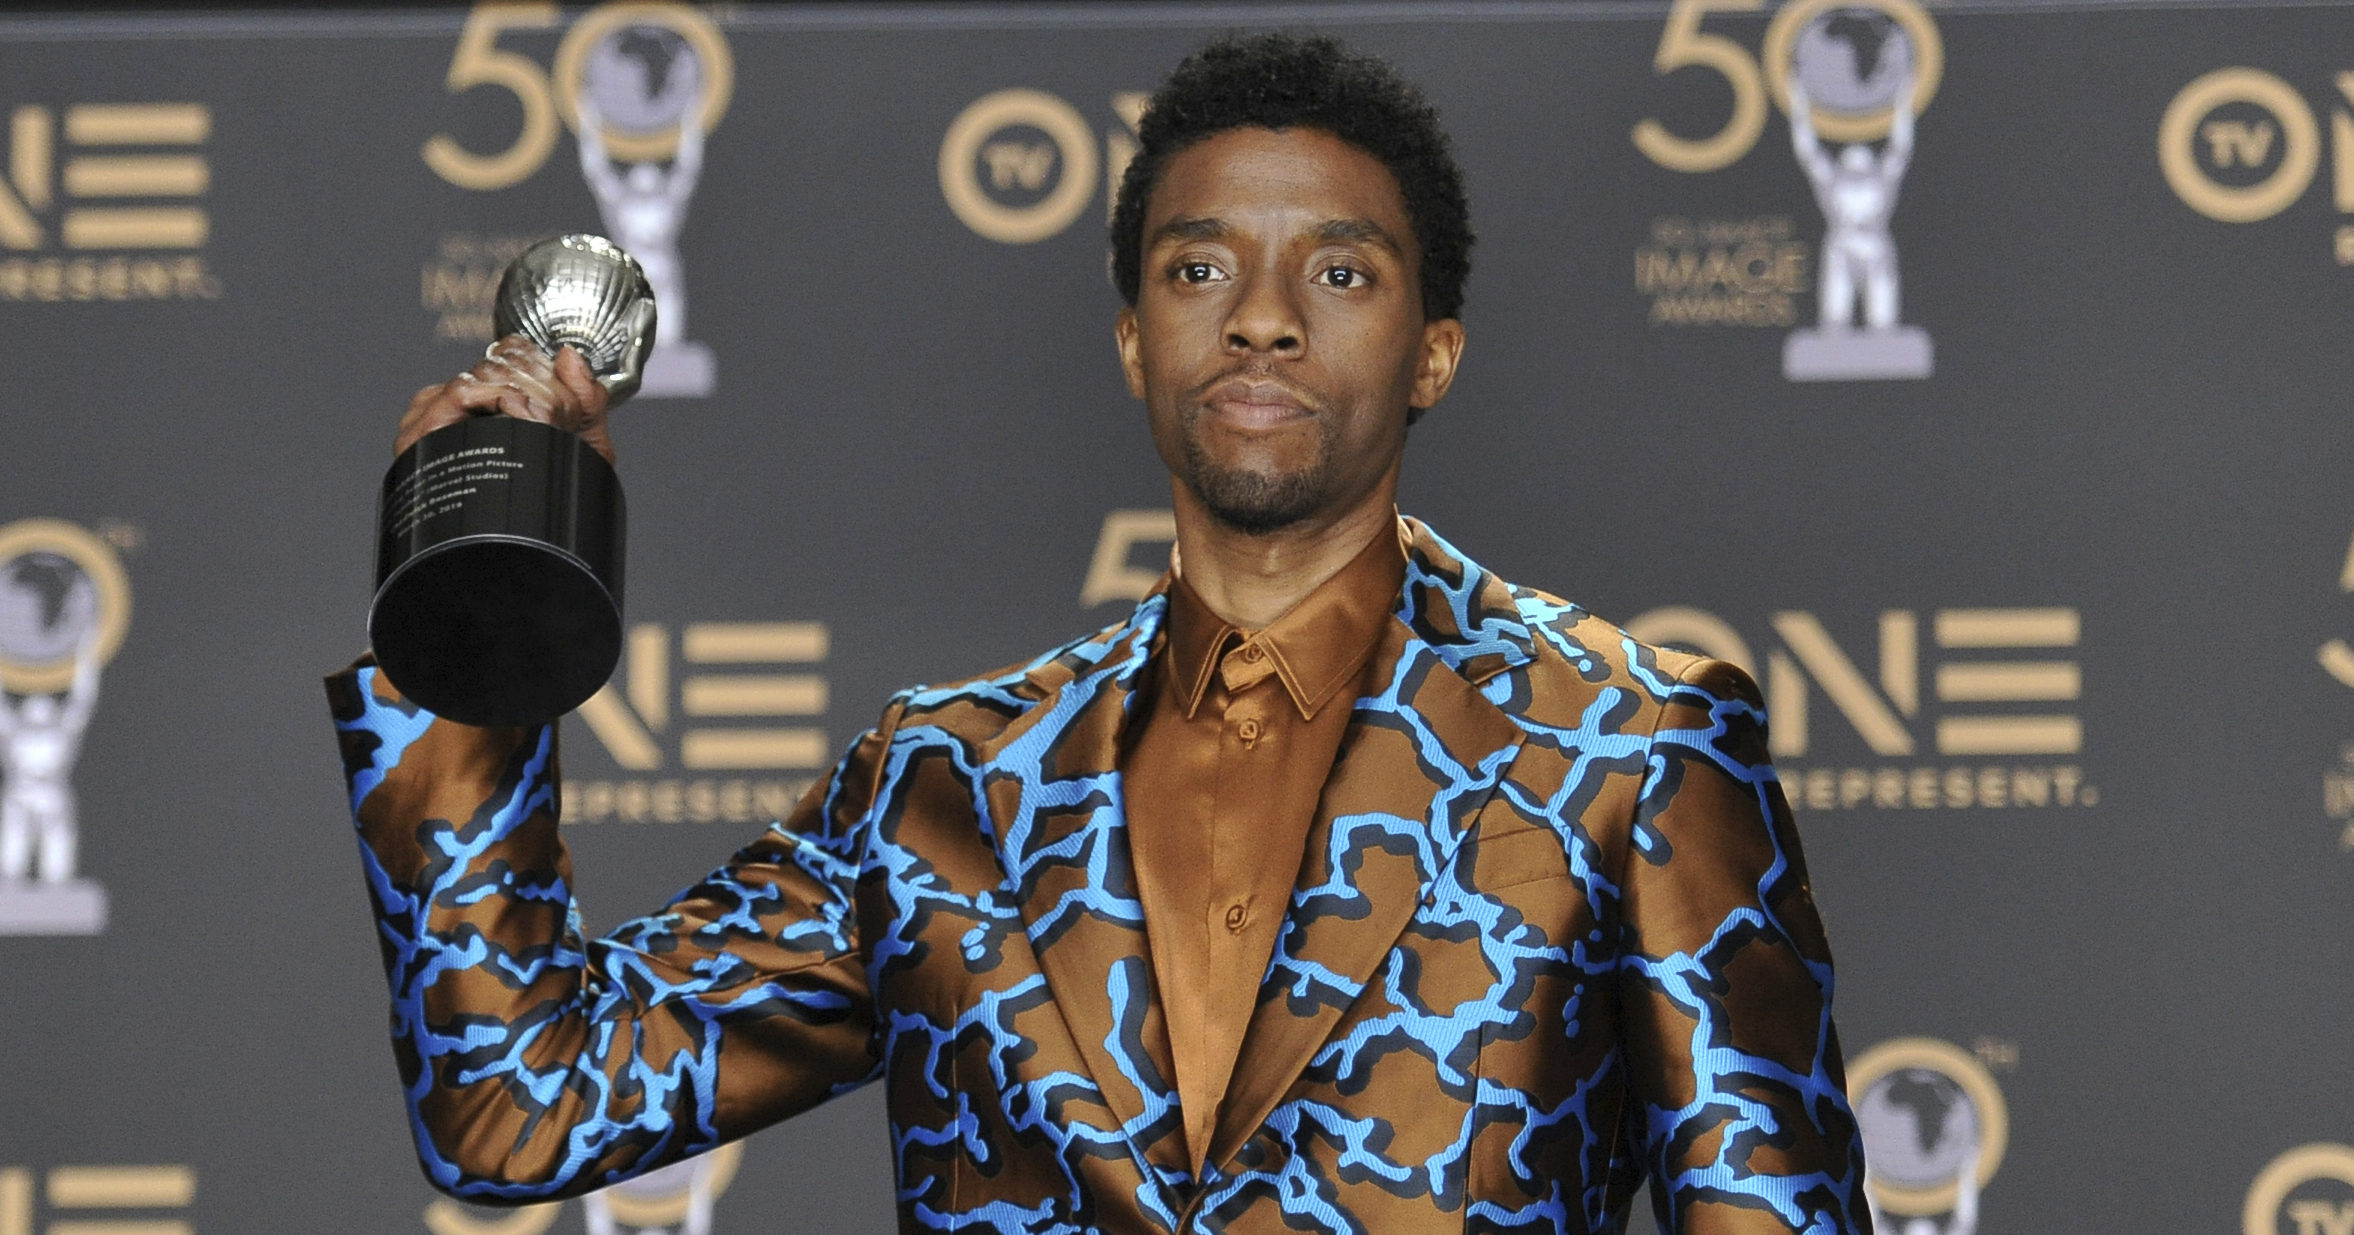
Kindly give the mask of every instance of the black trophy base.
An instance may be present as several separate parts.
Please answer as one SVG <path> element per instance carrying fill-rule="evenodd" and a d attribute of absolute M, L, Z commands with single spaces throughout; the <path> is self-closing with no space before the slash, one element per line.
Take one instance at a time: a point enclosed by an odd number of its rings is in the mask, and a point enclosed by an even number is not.
<path fill-rule="evenodd" d="M 378 587 L 367 625 L 377 663 L 406 697 L 440 716 L 480 726 L 526 725 L 550 721 L 584 702 L 608 680 L 620 656 L 624 510 L 618 480 L 609 464 L 572 433 L 503 415 L 471 418 L 423 436 L 396 460 L 385 479 L 379 522 Z"/>
<path fill-rule="evenodd" d="M 377 663 L 404 696 L 440 716 L 479 727 L 540 724 L 570 711 L 607 681 L 619 659 L 622 636 L 619 615 L 611 597 L 581 563 L 533 541 L 485 538 L 443 544 L 413 560 L 380 593 L 372 614 L 371 639 Z"/>

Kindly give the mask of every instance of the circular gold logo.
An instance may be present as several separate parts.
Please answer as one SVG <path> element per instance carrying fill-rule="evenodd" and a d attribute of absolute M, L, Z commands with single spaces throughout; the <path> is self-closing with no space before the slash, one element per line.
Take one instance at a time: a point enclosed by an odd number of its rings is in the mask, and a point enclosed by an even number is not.
<path fill-rule="evenodd" d="M 742 1142 L 730 1142 L 701 1156 L 604 1189 L 599 1195 L 615 1220 L 638 1228 L 669 1228 L 685 1220 L 697 1189 L 704 1190 L 707 1199 L 715 1199 L 726 1191 L 738 1171 L 743 1154 Z"/>
<path fill-rule="evenodd" d="M 2347 1198 L 2342 1196 L 2336 1201 L 2311 1200 L 2302 1202 L 2291 1199 L 2292 1193 L 2305 1184 L 2328 1181 L 2354 1189 L 2354 1148 L 2331 1143 L 2316 1143 L 2297 1147 L 2277 1157 L 2256 1176 L 2246 1197 L 2243 1213 L 2243 1235 L 2281 1235 L 2282 1216 L 2296 1218 L 2298 1230 L 2324 1229 L 2294 1213 L 2301 1205 L 2311 1205 L 2334 1218 L 2342 1211 Z"/>
<path fill-rule="evenodd" d="M 463 1204 L 444 1198 L 435 1198 L 424 1211 L 423 1221 L 430 1235 L 542 1235 L 553 1226 L 563 1207 L 560 1201 L 496 1211 Z"/>
<path fill-rule="evenodd" d="M 604 147 L 612 158 L 627 163 L 661 161 L 676 154 L 681 124 L 692 123 L 704 134 L 715 130 L 732 100 L 734 68 L 730 47 L 709 18 L 685 4 L 659 2 L 606 3 L 583 16 L 567 32 L 556 53 L 553 76 L 561 114 L 574 133 L 580 131 L 582 94 L 586 91 L 602 121 Z"/>
<path fill-rule="evenodd" d="M 1848 1089 L 1861 1133 L 1875 1199 L 1888 1212 L 1908 1216 L 1948 1213 L 1956 1207 L 1962 1170 L 1975 1160 L 1974 1182 L 1981 1189 L 1994 1178 L 2008 1146 L 2008 1108 L 1993 1078 L 1977 1058 L 1950 1043 L 1930 1038 L 1900 1038 L 1881 1043 L 1856 1058 L 1848 1067 Z"/>
<path fill-rule="evenodd" d="M 111 661 L 127 634 L 132 603 L 126 573 L 112 548 L 91 532 L 64 520 L 36 517 L 0 527 L 0 687 L 18 694 L 64 692 L 71 684 L 77 656 L 87 645 L 101 664 Z"/>
<path fill-rule="evenodd" d="M 2186 204 L 2208 217 L 2227 222 L 2252 222 L 2279 214 L 2306 191 L 2319 165 L 2320 137 L 2313 111 L 2289 84 L 2269 72 L 2243 67 L 2215 70 L 2194 80 L 2175 97 L 2163 114 L 2158 137 L 2159 162 L 2167 183 Z M 2249 104 L 2266 111 L 2276 125 L 2281 149 L 2278 165 L 2260 181 L 2243 186 L 2218 182 L 2200 162 L 2197 144 L 2202 136 L 2202 123 L 2217 109 L 2232 104 Z M 2213 150 L 2253 161 L 2260 155 L 2229 139 L 2232 135 L 2218 129 L 2209 143 Z M 2249 139 L 2270 142 L 2270 135 L 2248 130 Z"/>
<path fill-rule="evenodd" d="M 1099 162 L 1094 135 L 1076 109 L 1058 97 L 1039 90 L 1016 88 L 996 91 L 975 101 L 956 117 L 944 135 L 937 170 L 944 198 L 958 218 L 982 237 L 1010 244 L 1034 243 L 1058 234 L 1074 223 L 1093 198 Z M 1042 198 L 1030 204 L 1008 204 L 992 194 L 998 183 L 1011 190 L 1045 190 Z M 1050 139 L 1047 147 L 999 140 L 1009 129 L 1035 129 Z M 988 156 L 992 186 L 983 185 L 983 156 Z"/>
<path fill-rule="evenodd" d="M 1924 9 L 1912 0 L 1792 0 L 1778 11 L 1765 35 L 1762 54 L 1772 96 L 1784 114 L 1789 111 L 1791 73 L 1800 73 L 1809 87 L 1815 129 L 1825 140 L 1847 143 L 1875 141 L 1889 135 L 1895 105 L 1908 105 L 1916 116 L 1925 111 L 1941 84 L 1945 58 L 1940 31 Z M 1898 100 L 1890 93 L 1904 80 L 1910 80 L 1909 100 Z"/>

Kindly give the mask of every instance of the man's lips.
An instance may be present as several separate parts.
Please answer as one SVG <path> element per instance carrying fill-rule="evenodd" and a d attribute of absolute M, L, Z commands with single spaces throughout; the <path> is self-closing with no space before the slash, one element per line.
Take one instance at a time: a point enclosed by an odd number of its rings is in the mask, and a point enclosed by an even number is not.
<path fill-rule="evenodd" d="M 1272 428 L 1310 415 L 1310 410 L 1305 401 L 1281 384 L 1270 380 L 1233 379 L 1213 387 L 1204 398 L 1204 405 L 1224 422 L 1238 428 Z"/>

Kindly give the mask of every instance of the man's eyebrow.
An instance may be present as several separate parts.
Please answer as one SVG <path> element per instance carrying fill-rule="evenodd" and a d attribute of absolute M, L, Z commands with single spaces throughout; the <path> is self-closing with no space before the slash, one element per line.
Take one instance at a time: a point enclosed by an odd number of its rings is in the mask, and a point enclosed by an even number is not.
<path fill-rule="evenodd" d="M 1314 235 L 1320 243 L 1361 243 L 1383 248 L 1402 256 L 1403 248 L 1391 234 L 1377 223 L 1367 219 L 1330 219 L 1318 226 Z"/>
<path fill-rule="evenodd" d="M 1220 239 L 1229 234 L 1230 229 L 1224 221 L 1213 217 L 1181 217 L 1169 221 L 1156 230 L 1149 243 L 1155 245 L 1166 241 L 1187 241 Z"/>

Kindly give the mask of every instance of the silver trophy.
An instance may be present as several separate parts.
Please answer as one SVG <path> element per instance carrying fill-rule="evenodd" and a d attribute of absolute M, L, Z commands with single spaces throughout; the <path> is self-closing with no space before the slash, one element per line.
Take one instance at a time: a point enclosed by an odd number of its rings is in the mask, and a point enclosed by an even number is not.
<path fill-rule="evenodd" d="M 618 478 L 609 464 L 574 433 L 511 416 L 477 416 L 426 435 L 395 459 L 381 494 L 376 593 L 368 619 L 377 663 L 406 697 L 438 715 L 475 725 L 527 725 L 555 718 L 589 698 L 609 677 L 620 656 L 625 510 Z M 493 320 L 496 335 L 524 334 L 551 355 L 567 343 L 580 353 L 616 405 L 637 390 L 656 329 L 656 302 L 645 273 L 628 254 L 601 236 L 565 235 L 536 244 L 510 263 L 497 289 Z"/>

